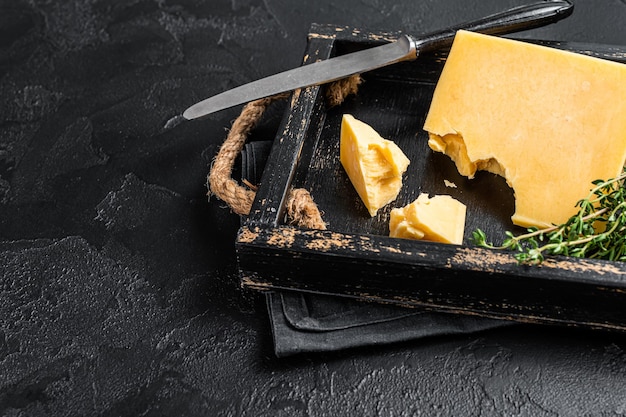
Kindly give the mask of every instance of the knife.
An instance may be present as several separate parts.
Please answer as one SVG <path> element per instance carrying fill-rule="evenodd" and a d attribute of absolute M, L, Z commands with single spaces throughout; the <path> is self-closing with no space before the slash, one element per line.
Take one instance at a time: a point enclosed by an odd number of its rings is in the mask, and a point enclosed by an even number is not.
<path fill-rule="evenodd" d="M 457 30 L 465 30 L 494 35 L 506 34 L 547 25 L 569 16 L 573 11 L 573 4 L 567 0 L 544 0 L 539 2 L 513 8 L 484 18 L 418 37 L 402 35 L 395 41 L 386 44 L 308 64 L 248 83 L 208 98 L 193 105 L 184 111 L 183 117 L 188 120 L 201 118 L 209 114 L 250 101 L 297 89 L 315 85 L 319 85 L 403 61 L 413 61 L 421 53 L 451 46 Z"/>

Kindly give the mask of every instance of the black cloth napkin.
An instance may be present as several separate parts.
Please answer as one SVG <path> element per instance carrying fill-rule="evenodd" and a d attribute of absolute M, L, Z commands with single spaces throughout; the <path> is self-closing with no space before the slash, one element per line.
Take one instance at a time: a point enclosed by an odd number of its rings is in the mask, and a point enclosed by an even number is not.
<path fill-rule="evenodd" d="M 321 295 L 288 291 L 274 291 L 266 294 L 266 300 L 273 337 L 275 353 L 277 357 L 285 357 L 299 353 L 333 351 L 368 345 L 380 345 L 436 336 L 471 333 L 514 324 L 508 321 L 430 311 L 418 308 L 412 308 L 369 302 L 346 297 Z M 241 176 L 254 184 L 260 181 L 264 165 L 272 145 L 272 141 L 253 141 L 246 144 L 241 154 Z"/>

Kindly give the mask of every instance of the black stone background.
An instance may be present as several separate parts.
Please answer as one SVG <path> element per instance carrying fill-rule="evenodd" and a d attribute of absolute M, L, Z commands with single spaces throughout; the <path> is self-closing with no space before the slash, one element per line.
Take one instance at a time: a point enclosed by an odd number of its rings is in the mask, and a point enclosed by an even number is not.
<path fill-rule="evenodd" d="M 341 415 L 626 416 L 626 339 L 624 335 L 520 325 L 474 335 L 442 337 L 378 347 L 277 359 L 274 355 L 263 297 L 239 288 L 233 243 L 240 220 L 220 200 L 206 198 L 205 174 L 239 108 L 230 109 L 195 123 L 182 121 L 180 113 L 194 102 L 245 82 L 300 64 L 309 26 L 314 22 L 419 34 L 525 3 L 521 1 L 407 0 L 321 0 L 304 2 L 284 0 L 66 0 L 0 0 L 0 416 L 294 416 Z M 518 35 L 531 38 L 626 45 L 626 2 L 622 0 L 575 0 L 575 14 L 560 23 Z M 251 139 L 272 139 L 282 114 L 280 105 L 267 115 Z"/>

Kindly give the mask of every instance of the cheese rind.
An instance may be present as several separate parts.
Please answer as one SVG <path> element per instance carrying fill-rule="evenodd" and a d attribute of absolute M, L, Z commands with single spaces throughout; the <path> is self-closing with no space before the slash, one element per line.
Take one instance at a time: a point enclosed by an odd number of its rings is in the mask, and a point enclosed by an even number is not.
<path fill-rule="evenodd" d="M 458 31 L 438 83 L 423 127 L 429 134 L 429 148 L 449 155 L 455 163 L 460 174 L 472 178 L 479 169 L 502 175 L 515 193 L 515 212 L 512 217 L 513 223 L 525 227 L 543 227 L 564 222 L 577 211 L 576 203 L 588 194 L 594 180 L 614 178 L 621 173 L 626 155 L 626 65 L 534 44 L 465 31 Z"/>
<path fill-rule="evenodd" d="M 382 138 L 371 126 L 362 121 L 355 119 L 352 115 L 346 114 L 342 119 L 340 138 L 340 160 L 350 180 L 371 216 L 375 216 L 380 208 L 395 200 L 402 186 L 402 177 L 410 162 L 404 153 L 393 141 Z"/>
<path fill-rule="evenodd" d="M 466 206 L 462 203 L 448 195 L 436 195 L 431 198 L 426 193 L 422 193 L 412 203 L 400 208 L 395 208 L 391 210 L 389 223 L 390 237 L 425 240 L 444 243 L 459 244 L 463 242 L 466 214 Z"/>

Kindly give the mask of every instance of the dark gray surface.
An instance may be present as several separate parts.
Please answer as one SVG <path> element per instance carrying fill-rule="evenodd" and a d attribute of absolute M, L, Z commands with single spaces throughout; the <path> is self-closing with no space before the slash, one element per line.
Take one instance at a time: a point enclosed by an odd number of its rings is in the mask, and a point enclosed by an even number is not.
<path fill-rule="evenodd" d="M 481 1 L 470 7 L 468 1 L 320 1 L 304 3 L 281 1 L 28 1 L 0 0 L 0 416 L 162 415 L 175 416 L 426 415 L 617 416 L 626 414 L 626 337 L 615 334 L 518 325 L 475 335 L 449 336 L 392 345 L 278 359 L 274 357 L 264 298 L 239 289 L 233 245 L 239 221 L 218 199 L 206 200 L 205 175 L 238 109 L 234 108 L 195 123 L 184 123 L 178 115 L 189 105 L 223 89 L 300 64 L 311 22 L 421 33 L 523 3 L 519 1 Z M 574 15 L 558 24 L 524 33 L 523 37 L 626 45 L 626 4 L 619 0 L 576 0 Z M 272 138 L 282 113 L 278 105 L 253 134 L 259 138 Z"/>

